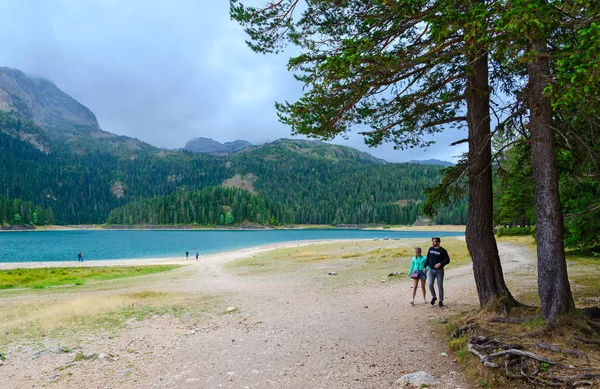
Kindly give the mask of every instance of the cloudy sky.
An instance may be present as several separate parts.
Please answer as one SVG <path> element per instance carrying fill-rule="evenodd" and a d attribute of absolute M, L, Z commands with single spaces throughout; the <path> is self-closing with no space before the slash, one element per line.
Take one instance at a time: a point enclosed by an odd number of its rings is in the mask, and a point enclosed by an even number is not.
<path fill-rule="evenodd" d="M 254 53 L 245 45 L 246 36 L 240 27 L 229 19 L 227 0 L 0 0 L 0 65 L 17 68 L 29 74 L 47 78 L 94 112 L 104 130 L 137 138 L 159 147 L 182 148 L 189 139 L 200 136 L 212 138 L 221 142 L 243 139 L 258 144 L 290 136 L 290 129 L 277 121 L 274 102 L 297 99 L 301 92 L 301 86 L 286 69 L 287 56 L 263 55 Z M 373 149 L 365 146 L 362 137 L 353 131 L 348 140 L 340 139 L 334 142 L 355 147 L 387 160 L 396 162 L 434 158 L 453 161 L 465 148 L 447 146 L 453 141 L 462 138 L 465 134 L 447 133 L 436 137 L 437 145 L 428 150 L 397 151 L 390 144 Z M 267 0 L 251 0 L 256 5 L 261 5 Z"/>

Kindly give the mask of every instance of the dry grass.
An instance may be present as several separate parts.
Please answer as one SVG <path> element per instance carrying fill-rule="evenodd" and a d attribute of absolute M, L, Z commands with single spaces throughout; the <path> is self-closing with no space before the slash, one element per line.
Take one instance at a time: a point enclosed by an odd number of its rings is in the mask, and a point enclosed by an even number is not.
<path fill-rule="evenodd" d="M 277 274 L 290 276 L 300 271 L 313 281 L 316 287 L 320 286 L 328 290 L 336 290 L 340 288 L 376 283 L 381 284 L 384 280 L 387 284 L 398 282 L 403 277 L 387 278 L 388 273 L 399 272 L 405 273 L 409 270 L 411 258 L 414 254 L 414 247 L 419 245 L 425 253 L 430 244 L 429 239 L 403 239 L 401 240 L 368 240 L 314 244 L 309 246 L 282 249 L 263 253 L 253 257 L 230 262 L 225 265 L 226 269 L 240 276 L 256 276 Z M 470 259 L 464 240 L 457 238 L 445 238 L 443 243 L 451 256 L 451 267 L 469 263 Z M 336 272 L 335 276 L 328 275 L 329 272 Z"/>
<path fill-rule="evenodd" d="M 116 331 L 128 319 L 134 317 L 138 319 L 157 314 L 166 314 L 177 315 L 186 312 L 198 312 L 212 310 L 219 299 L 214 296 L 185 293 L 170 293 L 162 291 L 144 290 L 135 292 L 112 294 L 101 293 L 87 294 L 77 298 L 56 300 L 56 297 L 44 297 L 28 303 L 15 303 L 10 306 L 5 306 L 0 313 L 0 327 L 4 331 L 0 336 L 0 347 L 19 339 L 35 340 L 48 334 L 58 337 L 72 334 L 82 330 L 101 330 Z"/>
<path fill-rule="evenodd" d="M 190 315 L 201 316 L 205 312 L 216 312 L 217 306 L 224 296 L 189 292 L 166 292 L 160 285 L 164 283 L 168 286 L 191 271 L 189 267 L 181 267 L 176 270 L 154 274 L 101 281 L 77 286 L 67 286 L 43 289 L 0 290 L 0 350 L 15 342 L 34 342 L 46 335 L 60 339 L 90 332 L 102 331 L 110 334 L 120 330 L 123 324 L 130 318 L 142 319 L 149 316 L 166 314 L 186 317 Z"/>

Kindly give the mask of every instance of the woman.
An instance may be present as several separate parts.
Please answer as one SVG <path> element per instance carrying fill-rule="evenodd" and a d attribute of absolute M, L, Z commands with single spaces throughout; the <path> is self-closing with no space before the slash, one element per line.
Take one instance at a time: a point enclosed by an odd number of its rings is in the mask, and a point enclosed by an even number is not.
<path fill-rule="evenodd" d="M 411 266 L 408 275 L 414 280 L 413 289 L 413 293 L 412 298 L 410 302 L 411 305 L 414 305 L 414 298 L 415 298 L 419 281 L 420 279 L 424 303 L 427 304 L 426 298 L 426 294 L 425 283 L 427 276 L 426 274 L 429 268 L 426 265 L 427 257 L 422 255 L 421 247 L 415 247 L 415 255 L 412 259 Z"/>

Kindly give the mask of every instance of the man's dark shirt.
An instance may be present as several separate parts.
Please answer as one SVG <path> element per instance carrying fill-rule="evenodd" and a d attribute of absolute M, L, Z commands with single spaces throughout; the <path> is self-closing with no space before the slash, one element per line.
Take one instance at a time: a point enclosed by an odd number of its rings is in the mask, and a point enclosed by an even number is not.
<path fill-rule="evenodd" d="M 450 263 L 450 259 L 448 253 L 442 246 L 437 248 L 433 247 L 429 248 L 427 255 L 427 264 L 430 269 L 435 269 L 435 265 L 439 263 L 441 264 L 440 269 L 445 268 L 443 267 Z"/>

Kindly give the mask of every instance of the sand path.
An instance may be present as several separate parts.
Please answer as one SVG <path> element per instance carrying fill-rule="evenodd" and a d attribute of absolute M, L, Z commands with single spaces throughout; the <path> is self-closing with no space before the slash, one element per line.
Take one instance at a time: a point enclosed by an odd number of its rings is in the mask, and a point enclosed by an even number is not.
<path fill-rule="evenodd" d="M 291 275 L 274 273 L 241 276 L 222 267 L 228 261 L 275 249 L 275 245 L 207 256 L 183 268 L 152 278 L 152 285 L 129 286 L 126 291 L 163 290 L 199 298 L 204 292 L 221 296 L 219 312 L 195 316 L 174 317 L 170 315 L 154 316 L 141 321 L 129 320 L 126 327 L 110 334 L 90 331 L 69 339 L 48 339 L 42 343 L 10 348 L 6 353 L 7 359 L 0 368 L 0 388 L 30 388 L 34 387 L 65 388 L 404 388 L 397 380 L 404 374 L 423 369 L 440 380 L 432 388 L 471 388 L 458 372 L 459 366 L 447 348 L 442 320 L 450 316 L 474 308 L 477 300 L 471 265 L 448 268 L 446 274 L 446 307 L 442 309 L 427 304 L 409 305 L 410 279 L 384 283 L 379 279 L 367 284 L 341 288 L 316 287 L 314 273 Z M 532 256 L 519 247 L 500 242 L 499 247 L 505 272 L 510 279 L 510 273 L 528 264 Z M 0 305 L 28 301 L 35 297 L 28 295 L 12 296 L 0 293 Z M 109 357 L 72 363 L 76 352 L 113 355 Z M 121 288 L 108 286 L 105 290 L 88 292 L 96 296 L 103 293 L 110 297 Z M 47 298 L 68 300 L 75 298 L 71 293 L 56 293 Z M 315 242 L 294 242 L 284 246 L 309 245 Z M 223 314 L 228 306 L 237 307 L 234 312 Z M 397 244 L 410 245 L 406 240 Z M 78 298 L 86 298 L 86 291 Z M 69 349 L 61 351 L 63 345 Z"/>

